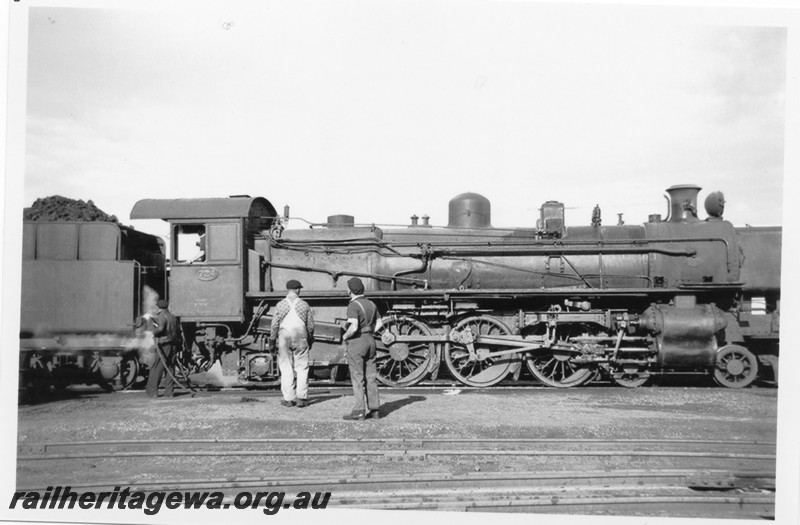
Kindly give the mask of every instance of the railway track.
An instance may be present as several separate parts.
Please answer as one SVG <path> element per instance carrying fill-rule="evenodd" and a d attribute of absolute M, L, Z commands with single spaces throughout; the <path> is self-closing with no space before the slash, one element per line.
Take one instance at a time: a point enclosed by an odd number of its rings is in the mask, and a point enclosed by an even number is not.
<path fill-rule="evenodd" d="M 725 470 L 623 470 L 619 471 L 484 473 L 457 474 L 439 473 L 400 476 L 304 477 L 254 477 L 203 479 L 154 480 L 147 482 L 123 480 L 100 484 L 96 483 L 71 484 L 73 491 L 109 491 L 124 486 L 133 491 L 151 492 L 192 491 L 218 491 L 224 493 L 226 502 L 234 501 L 235 495 L 244 490 L 287 493 L 287 502 L 292 502 L 291 495 L 303 492 L 331 492 L 330 506 L 373 509 L 392 509 L 582 513 L 591 510 L 630 512 L 637 508 L 641 510 L 654 505 L 663 511 L 675 506 L 689 504 L 715 515 L 723 511 L 727 517 L 770 517 L 774 503 L 774 480 L 769 472 L 749 472 L 735 473 Z M 25 487 L 18 490 L 45 490 L 40 487 Z"/>
<path fill-rule="evenodd" d="M 280 456 L 382 456 L 389 457 L 468 456 L 602 456 L 741 459 L 775 461 L 775 453 L 747 452 L 730 452 L 719 448 L 741 447 L 774 450 L 775 442 L 759 441 L 719 440 L 624 439 L 612 440 L 590 439 L 482 439 L 434 438 L 428 439 L 380 438 L 330 439 L 326 438 L 254 438 L 250 439 L 155 439 L 25 443 L 18 446 L 18 461 L 29 461 L 132 457 L 229 456 L 271 455 Z M 638 444 L 637 451 L 626 448 Z M 671 445 L 673 449 L 664 449 L 663 445 Z M 719 447 L 709 451 L 708 446 Z M 450 448 L 441 448 L 449 443 Z"/>
<path fill-rule="evenodd" d="M 304 491 L 331 492 L 330 506 L 356 508 L 606 514 L 629 514 L 709 517 L 770 518 L 774 513 L 775 467 L 775 445 L 774 441 L 637 439 L 379 439 L 323 439 L 270 438 L 266 439 L 222 439 L 124 440 L 18 443 L 18 462 L 22 465 L 79 465 L 88 460 L 115 463 L 156 458 L 173 461 L 246 461 L 255 458 L 281 462 L 281 472 L 293 472 L 291 476 L 243 476 L 210 476 L 206 478 L 138 474 L 130 478 L 107 477 L 101 481 L 75 475 L 72 490 L 101 491 L 123 486 L 140 491 L 220 491 L 230 502 L 240 490 L 284 491 L 290 504 L 292 495 Z M 543 461 L 542 468 L 487 471 L 467 471 L 478 459 L 495 458 L 522 463 L 526 460 Z M 326 460 L 355 457 L 370 467 L 369 472 L 331 475 L 317 473 Z M 32 485 L 18 490 L 41 490 L 45 488 Z M 302 469 L 317 469 L 303 475 Z"/>

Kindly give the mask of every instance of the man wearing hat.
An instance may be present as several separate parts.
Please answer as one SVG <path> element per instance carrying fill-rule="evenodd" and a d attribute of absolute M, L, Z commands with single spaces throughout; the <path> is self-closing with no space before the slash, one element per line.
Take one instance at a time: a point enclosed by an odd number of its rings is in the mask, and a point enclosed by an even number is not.
<path fill-rule="evenodd" d="M 152 319 L 154 329 L 153 334 L 156 339 L 156 346 L 157 354 L 153 365 L 150 371 L 146 387 L 146 392 L 149 397 L 154 398 L 158 396 L 158 389 L 162 379 L 166 375 L 164 379 L 164 397 L 171 398 L 174 394 L 174 381 L 172 375 L 167 372 L 166 366 L 172 364 L 174 354 L 180 339 L 178 323 L 175 317 L 168 309 L 169 304 L 166 300 L 162 299 L 156 302 L 157 312 Z"/>
<path fill-rule="evenodd" d="M 347 355 L 351 380 L 354 396 L 354 406 L 350 414 L 344 416 L 344 420 L 363 420 L 367 417 L 380 419 L 379 409 L 380 405 L 377 382 L 376 355 L 376 346 L 373 334 L 379 325 L 378 311 L 375 303 L 364 297 L 365 288 L 363 283 L 358 277 L 352 277 L 347 283 L 350 294 L 350 302 L 347 308 L 347 328 L 343 336 L 347 349 Z"/>
<path fill-rule="evenodd" d="M 313 312 L 309 305 L 298 296 L 303 285 L 298 281 L 293 279 L 286 282 L 287 296 L 277 304 L 273 316 L 270 333 L 269 346 L 270 351 L 278 350 L 278 364 L 281 376 L 281 387 L 283 398 L 282 405 L 288 407 L 297 406 L 301 408 L 307 406 L 308 384 L 309 349 L 313 340 L 314 328 Z"/>

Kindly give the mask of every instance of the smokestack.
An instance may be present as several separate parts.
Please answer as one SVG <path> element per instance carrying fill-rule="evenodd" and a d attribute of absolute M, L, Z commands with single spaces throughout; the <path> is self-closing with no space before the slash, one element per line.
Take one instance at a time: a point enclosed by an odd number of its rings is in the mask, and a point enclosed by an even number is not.
<path fill-rule="evenodd" d="M 699 186 L 691 185 L 677 185 L 671 187 L 666 190 L 669 195 L 670 209 L 669 222 L 695 222 L 699 221 L 697 213 L 697 198 L 698 194 L 701 189 Z"/>

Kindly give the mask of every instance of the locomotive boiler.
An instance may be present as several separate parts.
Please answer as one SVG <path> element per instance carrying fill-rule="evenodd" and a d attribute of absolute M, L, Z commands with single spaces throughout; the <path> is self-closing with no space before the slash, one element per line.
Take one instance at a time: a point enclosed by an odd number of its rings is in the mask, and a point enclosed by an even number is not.
<path fill-rule="evenodd" d="M 655 374 L 688 373 L 711 374 L 720 385 L 737 388 L 749 385 L 764 371 L 777 380 L 781 228 L 736 228 L 723 218 L 724 197 L 715 191 L 705 201 L 706 219 L 699 218 L 696 185 L 669 187 L 669 213 L 665 219 L 653 214 L 645 225 L 603 225 L 598 208 L 587 226 L 568 226 L 562 202 L 544 202 L 536 225 L 517 228 L 492 227 L 490 202 L 480 194 L 464 193 L 450 200 L 447 226 L 435 226 L 414 216 L 407 227 L 357 223 L 352 215 L 334 215 L 324 222 L 290 230 L 288 208 L 281 217 L 265 198 L 142 200 L 131 211 L 131 219 L 157 218 L 169 221 L 171 230 L 170 307 L 181 320 L 187 345 L 208 360 L 220 360 L 225 373 L 238 375 L 244 384 L 274 384 L 278 379 L 277 356 L 267 350 L 271 309 L 285 295 L 284 284 L 291 278 L 303 282 L 303 297 L 313 307 L 317 326 L 311 357 L 311 365 L 336 377 L 347 368 L 341 338 L 347 300 L 346 279 L 358 275 L 382 313 L 382 326 L 377 332 L 379 381 L 388 385 L 407 386 L 446 373 L 467 386 L 491 386 L 508 377 L 519 378 L 524 366 L 542 384 L 561 388 L 582 385 L 602 375 L 623 386 L 640 386 Z"/>

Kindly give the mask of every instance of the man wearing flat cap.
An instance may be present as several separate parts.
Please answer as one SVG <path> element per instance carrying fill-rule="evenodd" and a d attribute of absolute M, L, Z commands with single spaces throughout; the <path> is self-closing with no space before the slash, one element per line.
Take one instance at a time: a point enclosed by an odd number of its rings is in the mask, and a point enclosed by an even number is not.
<path fill-rule="evenodd" d="M 350 414 L 344 416 L 344 420 L 363 420 L 369 417 L 375 419 L 380 419 L 379 409 L 380 405 L 377 382 L 376 355 L 376 346 L 373 334 L 379 327 L 380 323 L 377 307 L 374 302 L 364 297 L 365 287 L 360 278 L 352 277 L 347 283 L 350 294 L 350 302 L 347 308 L 347 328 L 343 336 L 347 349 L 347 356 L 354 397 L 354 406 Z"/>
<path fill-rule="evenodd" d="M 283 398 L 282 405 L 288 407 L 296 406 L 302 408 L 308 405 L 309 350 L 313 340 L 314 328 L 313 312 L 309 305 L 298 296 L 303 285 L 298 281 L 293 279 L 286 282 L 287 296 L 277 304 L 272 320 L 269 343 L 270 352 L 278 348 L 278 362 L 281 378 L 281 387 Z"/>
<path fill-rule="evenodd" d="M 153 334 L 156 339 L 156 354 L 154 363 L 150 371 L 146 387 L 146 392 L 149 397 L 154 398 L 158 396 L 158 389 L 163 377 L 164 383 L 164 398 L 170 398 L 174 396 L 174 380 L 172 374 L 167 371 L 167 367 L 172 365 L 175 352 L 180 341 L 180 334 L 177 320 L 168 309 L 169 304 L 166 300 L 162 299 L 156 302 L 157 312 L 152 321 L 154 327 Z"/>

